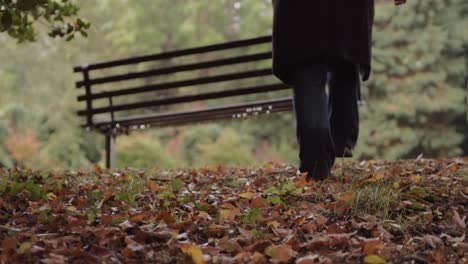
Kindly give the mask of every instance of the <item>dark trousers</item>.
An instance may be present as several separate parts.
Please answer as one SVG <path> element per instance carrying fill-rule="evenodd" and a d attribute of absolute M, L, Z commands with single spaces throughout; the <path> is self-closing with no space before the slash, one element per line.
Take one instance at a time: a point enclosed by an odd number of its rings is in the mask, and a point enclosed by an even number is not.
<path fill-rule="evenodd" d="M 346 156 L 346 151 L 353 149 L 357 141 L 359 130 L 358 100 L 360 86 L 359 71 L 357 65 L 344 61 L 327 64 L 319 63 L 306 65 L 295 70 L 293 76 L 293 92 L 297 139 L 299 145 L 300 171 L 309 173 L 311 177 L 323 178 L 328 176 L 335 160 L 335 156 L 339 157 Z M 326 89 L 328 84 L 328 94 Z"/>

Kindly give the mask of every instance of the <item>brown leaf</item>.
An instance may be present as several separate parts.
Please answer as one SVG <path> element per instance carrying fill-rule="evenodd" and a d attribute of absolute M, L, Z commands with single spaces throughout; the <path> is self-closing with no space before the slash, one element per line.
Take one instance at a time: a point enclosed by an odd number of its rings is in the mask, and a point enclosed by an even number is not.
<path fill-rule="evenodd" d="M 339 226 L 335 223 L 331 224 L 331 225 L 327 227 L 327 230 L 329 234 L 343 234 L 344 232 L 344 230 Z"/>
<path fill-rule="evenodd" d="M 271 257 L 271 261 L 274 262 L 287 262 L 291 259 L 296 257 L 299 254 L 290 247 L 292 246 L 286 245 L 281 245 L 275 246 L 277 245 L 272 245 L 265 249 L 265 254 Z"/>
<path fill-rule="evenodd" d="M 344 193 L 343 193 L 341 197 L 342 200 L 346 202 L 350 202 L 352 201 L 354 196 L 353 192 L 349 191 Z"/>
<path fill-rule="evenodd" d="M 249 206 L 251 208 L 258 208 L 265 207 L 265 205 L 261 196 L 257 196 L 253 198 Z"/>
<path fill-rule="evenodd" d="M 453 210 L 453 222 L 455 223 L 456 227 L 460 229 L 460 230 L 464 230 L 466 229 L 466 225 L 465 222 L 466 216 L 463 217 L 463 220 L 460 216 L 456 210 Z"/>
<path fill-rule="evenodd" d="M 208 232 L 212 234 L 219 235 L 223 234 L 228 228 L 227 226 L 218 225 L 214 223 L 213 223 L 209 225 L 207 229 L 208 229 Z"/>
<path fill-rule="evenodd" d="M 438 237 L 433 235 L 425 235 L 423 238 L 427 245 L 428 245 L 434 249 L 435 249 L 443 245 L 443 241 Z"/>
<path fill-rule="evenodd" d="M 255 264 L 265 264 L 267 261 L 264 255 L 259 252 L 255 252 L 252 256 L 251 259 L 252 263 Z"/>
<path fill-rule="evenodd" d="M 94 171 L 97 173 L 102 173 L 102 169 L 100 165 L 99 164 L 95 164 L 94 167 Z"/>
<path fill-rule="evenodd" d="M 269 247 L 271 244 L 271 242 L 266 240 L 259 240 L 252 244 L 244 248 L 246 249 L 245 250 L 252 252 L 261 252 L 263 253 L 267 247 Z"/>
<path fill-rule="evenodd" d="M 154 181 L 148 180 L 145 182 L 145 186 L 152 192 L 158 192 L 160 188 L 158 184 Z"/>
<path fill-rule="evenodd" d="M 378 253 L 379 251 L 385 247 L 383 242 L 379 239 L 368 239 L 361 241 L 362 250 L 365 255 L 374 255 Z"/>
<path fill-rule="evenodd" d="M 113 219 L 113 216 L 111 215 L 102 215 L 101 218 L 101 223 L 104 225 L 110 225 Z"/>
<path fill-rule="evenodd" d="M 3 253 L 7 253 L 11 251 L 15 251 L 17 246 L 18 242 L 15 238 L 7 238 L 3 240 L 1 244 Z"/>
<path fill-rule="evenodd" d="M 307 184 L 307 177 L 308 173 L 306 171 L 305 173 L 301 173 L 301 176 L 294 182 L 296 187 L 299 188 L 305 187 Z"/>
<path fill-rule="evenodd" d="M 133 216 L 129 218 L 129 221 L 134 222 L 132 223 L 137 223 L 141 222 L 148 217 L 148 215 L 144 213 L 140 213 L 142 214 L 133 215 Z"/>

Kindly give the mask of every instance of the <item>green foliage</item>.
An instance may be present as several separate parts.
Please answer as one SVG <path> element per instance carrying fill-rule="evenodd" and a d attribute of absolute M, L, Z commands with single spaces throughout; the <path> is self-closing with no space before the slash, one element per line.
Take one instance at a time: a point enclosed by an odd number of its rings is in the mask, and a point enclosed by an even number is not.
<path fill-rule="evenodd" d="M 42 189 L 42 185 L 37 184 L 32 180 L 30 179 L 25 182 L 14 182 L 11 187 L 10 194 L 12 195 L 16 195 L 21 192 L 23 191 L 27 191 L 31 194 L 31 198 L 35 201 L 45 197 L 45 193 Z"/>
<path fill-rule="evenodd" d="M 464 100 L 465 94 L 464 88 L 465 82 L 463 77 L 468 71 L 466 60 L 461 54 L 466 54 L 468 50 L 466 44 L 468 19 L 461 0 L 430 0 L 426 1 L 408 1 L 407 5 L 395 9 L 390 2 L 379 6 L 376 19 L 373 68 L 373 76 L 363 89 L 364 99 L 368 102 L 362 109 L 362 125 L 359 146 L 356 152 L 358 157 L 367 158 L 377 157 L 386 159 L 413 158 L 422 153 L 427 157 L 451 157 L 466 154 L 467 150 L 463 150 L 463 143 L 467 138 L 464 116 L 465 104 Z M 460 25 L 465 25 L 464 30 L 460 30 Z"/>
<path fill-rule="evenodd" d="M 302 193 L 302 188 L 300 188 L 296 187 L 294 181 L 290 180 L 289 180 L 282 182 L 279 188 L 272 186 L 268 187 L 265 191 L 266 195 L 267 194 L 275 195 L 270 198 L 269 198 L 271 203 L 282 203 L 280 196 L 287 195 L 296 195 Z"/>
<path fill-rule="evenodd" d="M 361 216 L 372 215 L 376 215 L 387 219 L 391 217 L 395 217 L 393 208 L 401 201 L 401 194 L 400 190 L 395 190 L 391 184 L 383 184 L 378 183 L 374 184 L 368 185 L 354 191 L 353 199 L 351 203 L 352 205 L 352 213 Z"/>
<path fill-rule="evenodd" d="M 136 197 L 146 190 L 146 189 L 142 180 L 139 176 L 133 175 L 132 176 L 128 176 L 128 178 L 120 189 L 115 195 L 116 200 L 126 202 L 134 206 L 137 206 L 138 204 L 136 200 Z"/>
<path fill-rule="evenodd" d="M 209 124 L 202 126 L 197 126 L 187 131 L 184 137 L 184 140 L 182 148 L 182 157 L 187 163 L 187 165 L 192 166 L 199 164 L 200 157 L 202 152 L 199 147 L 200 144 L 212 144 L 219 137 L 222 127 L 217 124 Z"/>
<path fill-rule="evenodd" d="M 36 34 L 35 25 L 39 23 L 46 24 L 50 29 L 48 34 L 51 38 L 56 36 L 65 37 L 67 41 L 72 40 L 77 32 L 83 36 L 87 37 L 87 30 L 91 25 L 79 18 L 71 22 L 64 21 L 77 15 L 79 9 L 77 5 L 67 0 L 2 0 L 0 3 L 0 32 L 7 32 L 10 37 L 15 39 L 19 42 L 30 41 L 36 41 Z"/>
<path fill-rule="evenodd" d="M 251 164 L 253 159 L 251 149 L 246 145 L 244 145 L 240 135 L 230 128 L 226 128 L 221 131 L 218 139 L 214 143 L 210 144 L 201 144 L 199 147 L 201 151 L 201 159 L 204 163 L 212 165 L 219 164 L 223 164 L 229 166 L 239 166 Z"/>
<path fill-rule="evenodd" d="M 132 137 L 121 137 L 117 140 L 116 151 L 116 158 L 117 166 L 120 167 L 130 166 L 138 168 L 148 168 L 157 166 L 162 167 L 175 167 L 176 163 L 165 153 L 163 148 L 157 139 L 147 135 L 142 134 Z"/>
<path fill-rule="evenodd" d="M 254 224 L 259 218 L 261 214 L 261 210 L 258 208 L 253 208 L 251 209 L 250 209 L 245 213 L 241 216 L 241 223 L 246 224 Z"/>
<path fill-rule="evenodd" d="M 55 216 L 47 210 L 41 210 L 38 218 L 38 222 L 42 224 L 46 224 L 46 225 L 51 223 L 55 220 Z"/>

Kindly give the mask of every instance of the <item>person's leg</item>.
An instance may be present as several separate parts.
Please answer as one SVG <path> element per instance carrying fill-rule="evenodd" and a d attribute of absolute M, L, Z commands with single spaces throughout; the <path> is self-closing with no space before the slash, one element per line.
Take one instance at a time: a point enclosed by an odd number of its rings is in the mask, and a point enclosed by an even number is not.
<path fill-rule="evenodd" d="M 297 138 L 299 145 L 299 155 L 300 161 L 299 170 L 302 172 L 308 172 L 308 178 L 322 179 L 328 177 L 335 160 L 334 149 L 330 131 L 330 125 L 328 117 L 328 100 L 325 88 L 326 89 L 328 66 L 316 64 L 301 68 L 295 71 L 293 75 L 293 87 L 294 109 L 296 120 L 296 126 Z"/>
<path fill-rule="evenodd" d="M 360 85 L 359 71 L 357 65 L 344 61 L 334 64 L 331 68 L 331 72 L 329 86 L 330 93 L 329 95 L 330 117 L 330 122 L 332 135 L 335 148 L 336 157 L 352 157 L 352 151 L 358 139 L 359 129 L 358 96 Z"/>

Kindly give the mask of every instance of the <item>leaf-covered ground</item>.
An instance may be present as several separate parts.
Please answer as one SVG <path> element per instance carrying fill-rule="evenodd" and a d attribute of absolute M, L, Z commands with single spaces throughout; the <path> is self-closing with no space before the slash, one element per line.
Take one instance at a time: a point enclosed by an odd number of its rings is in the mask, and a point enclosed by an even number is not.
<path fill-rule="evenodd" d="M 0 169 L 0 263 L 88 263 L 92 262 L 119 263 L 269 263 L 468 263 L 467 219 L 468 207 L 468 158 L 449 160 L 416 160 L 393 162 L 364 161 L 359 163 L 337 164 L 333 177 L 322 182 L 306 182 L 304 176 L 297 177 L 293 167 L 268 164 L 261 168 L 249 169 L 227 169 L 220 166 L 209 169 L 187 170 L 134 170 L 108 171 L 97 167 L 91 172 L 45 172 Z"/>

